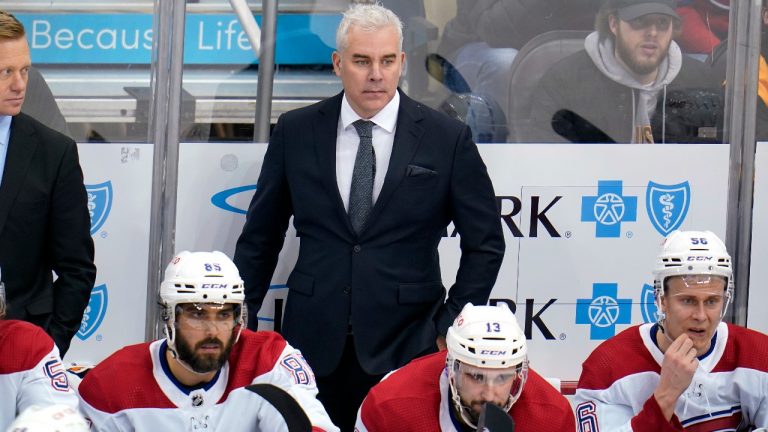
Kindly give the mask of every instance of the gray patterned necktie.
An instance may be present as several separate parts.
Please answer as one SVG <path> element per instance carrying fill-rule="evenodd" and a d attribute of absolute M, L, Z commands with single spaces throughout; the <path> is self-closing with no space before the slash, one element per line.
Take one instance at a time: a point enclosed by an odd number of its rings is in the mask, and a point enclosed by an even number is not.
<path fill-rule="evenodd" d="M 348 214 L 351 222 L 356 233 L 361 233 L 372 207 L 373 199 L 373 186 L 375 175 L 375 152 L 372 145 L 372 130 L 374 123 L 366 120 L 357 120 L 353 124 L 360 138 L 353 171 L 350 193 Z"/>

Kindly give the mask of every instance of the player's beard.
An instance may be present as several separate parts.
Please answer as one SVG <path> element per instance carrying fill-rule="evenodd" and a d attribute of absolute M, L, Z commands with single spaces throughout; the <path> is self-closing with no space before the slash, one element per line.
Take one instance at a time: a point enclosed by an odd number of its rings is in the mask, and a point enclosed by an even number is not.
<path fill-rule="evenodd" d="M 659 50 L 654 57 L 649 57 L 642 55 L 641 51 L 635 51 L 638 47 L 629 46 L 624 40 L 622 36 L 621 29 L 619 28 L 615 37 L 615 41 L 617 53 L 621 60 L 637 75 L 646 75 L 655 71 L 668 54 L 671 41 L 665 46 L 659 46 Z"/>
<path fill-rule="evenodd" d="M 197 343 L 193 348 L 190 344 L 181 334 L 177 332 L 176 341 L 176 348 L 179 360 L 185 362 L 194 371 L 198 373 L 208 373 L 220 369 L 227 360 L 231 351 L 234 341 L 234 334 L 230 337 L 226 345 L 218 338 L 207 338 Z M 195 354 L 203 344 L 216 344 L 221 348 L 219 356 L 210 354 L 202 355 Z"/>

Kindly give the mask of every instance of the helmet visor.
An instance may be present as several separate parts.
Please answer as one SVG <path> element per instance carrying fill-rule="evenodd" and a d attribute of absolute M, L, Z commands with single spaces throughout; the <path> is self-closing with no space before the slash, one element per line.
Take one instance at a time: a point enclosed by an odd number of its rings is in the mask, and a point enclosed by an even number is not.
<path fill-rule="evenodd" d="M 510 397 L 515 400 L 519 397 L 528 374 L 527 360 L 516 366 L 502 369 L 480 368 L 457 361 L 454 364 L 454 374 L 457 392 L 468 405 L 478 401 L 494 403 L 502 407 L 506 405 Z"/>
<path fill-rule="evenodd" d="M 240 312 L 240 306 L 230 303 L 184 303 L 176 306 L 176 326 L 179 328 L 187 328 L 195 330 L 205 330 L 230 331 L 236 326 Z"/>

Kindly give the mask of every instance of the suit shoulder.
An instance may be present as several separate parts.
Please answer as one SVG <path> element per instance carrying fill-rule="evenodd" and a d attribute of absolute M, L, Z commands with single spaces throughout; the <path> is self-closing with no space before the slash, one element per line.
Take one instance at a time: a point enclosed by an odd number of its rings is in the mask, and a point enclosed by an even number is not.
<path fill-rule="evenodd" d="M 47 126 L 33 117 L 22 112 L 15 116 L 13 121 L 18 125 L 21 125 L 32 130 L 41 136 L 46 145 L 67 147 L 75 145 L 75 141 L 71 138 Z"/>
<path fill-rule="evenodd" d="M 40 327 L 23 321 L 11 320 L 2 320 L 0 324 L 0 345 L 3 349 L 3 357 L 0 363 L 0 374 L 6 374 L 25 371 L 34 367 L 54 349 L 54 343 L 50 336 L 43 331 Z"/>

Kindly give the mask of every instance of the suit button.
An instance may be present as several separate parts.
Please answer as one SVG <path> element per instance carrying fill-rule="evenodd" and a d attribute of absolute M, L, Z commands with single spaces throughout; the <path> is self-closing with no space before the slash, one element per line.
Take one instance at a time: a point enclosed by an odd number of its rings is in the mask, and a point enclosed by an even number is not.
<path fill-rule="evenodd" d="M 345 286 L 343 292 L 345 294 L 349 294 L 351 290 L 350 286 Z"/>
<path fill-rule="evenodd" d="M 354 245 L 353 250 L 355 253 L 359 253 L 361 250 L 361 246 L 359 245 Z"/>

